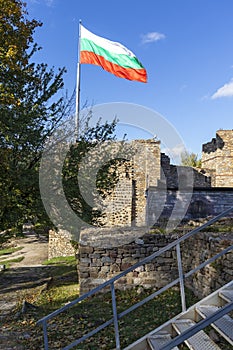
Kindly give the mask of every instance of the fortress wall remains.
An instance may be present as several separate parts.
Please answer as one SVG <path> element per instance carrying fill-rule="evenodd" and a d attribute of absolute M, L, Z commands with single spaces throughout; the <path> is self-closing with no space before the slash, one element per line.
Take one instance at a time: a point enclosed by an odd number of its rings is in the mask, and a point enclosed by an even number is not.
<path fill-rule="evenodd" d="M 188 220 L 192 219 L 205 218 L 209 216 L 216 216 L 233 205 L 233 192 L 231 188 L 208 188 L 204 189 L 202 188 L 196 189 L 198 188 L 191 189 L 192 192 L 183 190 L 182 192 L 177 189 L 170 189 L 164 190 L 157 187 L 151 187 L 148 192 L 147 213 L 148 225 L 151 226 L 155 225 L 157 220 L 159 221 L 168 220 L 171 216 L 176 204 L 176 214 L 177 218 Z M 182 203 L 189 199 L 190 201 L 187 211 L 184 211 Z M 229 214 L 233 217 L 233 212 Z M 191 201 L 190 198 L 190 193 L 191 195 Z"/>
<path fill-rule="evenodd" d="M 203 145 L 202 150 L 202 168 L 215 174 L 214 179 L 212 182 L 212 186 L 219 187 L 233 187 L 233 130 L 218 130 L 216 133 L 216 137 L 209 142 Z"/>
<path fill-rule="evenodd" d="M 102 234 L 100 231 L 90 230 L 85 232 L 86 239 L 80 241 L 78 261 L 79 259 L 78 269 L 80 285 L 80 293 L 83 294 L 98 286 L 155 252 L 164 247 L 179 237 L 179 234 L 169 233 L 170 234 L 149 233 L 145 233 L 129 229 L 118 232 L 116 228 L 109 229 L 111 230 L 102 229 Z M 113 284 L 117 289 L 124 290 L 131 288 L 148 288 L 159 289 L 178 277 L 178 273 L 176 251 L 172 248 L 156 258 L 130 272 Z M 187 272 L 233 243 L 232 233 L 227 235 L 216 233 L 204 232 L 196 235 L 186 240 L 181 246 L 182 263 L 184 272 Z M 204 296 L 215 290 L 231 280 L 233 276 L 232 266 L 233 262 L 233 252 L 229 252 L 221 258 L 197 272 L 185 281 L 185 285 L 193 290 L 194 293 L 200 297 Z M 116 240 L 117 234 L 120 234 L 122 241 L 121 245 Z M 130 242 L 124 244 L 124 240 Z"/>
<path fill-rule="evenodd" d="M 125 163 L 120 165 L 118 168 L 119 181 L 116 185 L 111 194 L 106 197 L 103 202 L 103 214 L 101 219 L 101 223 L 109 227 L 118 226 L 141 226 L 145 225 L 146 211 L 146 190 L 149 185 L 156 185 L 160 177 L 160 142 L 153 140 L 135 140 L 130 142 L 127 146 L 129 149 L 129 160 Z"/>

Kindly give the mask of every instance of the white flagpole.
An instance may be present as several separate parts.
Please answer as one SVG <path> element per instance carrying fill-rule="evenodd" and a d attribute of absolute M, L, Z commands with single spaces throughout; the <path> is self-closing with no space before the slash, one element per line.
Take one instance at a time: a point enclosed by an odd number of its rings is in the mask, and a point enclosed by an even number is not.
<path fill-rule="evenodd" d="M 75 122 L 75 142 L 79 141 L 78 140 L 79 134 L 79 122 L 80 104 L 80 46 L 81 28 L 81 19 L 79 22 L 79 30 L 78 49 L 78 56 L 77 71 L 76 90 L 76 103 Z"/>

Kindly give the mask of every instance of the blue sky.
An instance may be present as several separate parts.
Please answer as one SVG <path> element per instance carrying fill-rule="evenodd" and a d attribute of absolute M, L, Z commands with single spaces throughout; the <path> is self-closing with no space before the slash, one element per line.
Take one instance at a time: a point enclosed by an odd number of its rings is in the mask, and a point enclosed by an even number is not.
<path fill-rule="evenodd" d="M 91 104 L 100 104 L 118 102 L 137 104 L 156 111 L 172 124 L 183 140 L 188 151 L 201 154 L 201 145 L 215 137 L 217 129 L 232 129 L 233 103 L 233 0 L 166 0 L 122 1 L 112 2 L 108 0 L 91 1 L 67 0 L 26 0 L 30 17 L 43 21 L 43 27 L 37 29 L 34 37 L 36 42 L 44 48 L 35 58 L 57 68 L 65 66 L 67 70 L 65 77 L 65 88 L 71 93 L 75 87 L 76 81 L 76 68 L 78 53 L 78 27 L 80 18 L 87 29 L 100 36 L 119 42 L 134 52 L 148 72 L 148 83 L 135 82 L 116 77 L 94 65 L 81 65 L 81 105 L 86 101 Z M 139 138 L 146 135 L 131 131 L 131 137 Z M 150 125 L 150 129 L 156 134 L 156 125 Z"/>

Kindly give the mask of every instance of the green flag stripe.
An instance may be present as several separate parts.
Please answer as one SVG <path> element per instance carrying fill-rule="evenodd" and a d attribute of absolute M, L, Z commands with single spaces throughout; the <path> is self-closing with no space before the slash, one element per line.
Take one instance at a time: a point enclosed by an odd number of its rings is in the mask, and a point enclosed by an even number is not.
<path fill-rule="evenodd" d="M 103 57 L 108 61 L 123 67 L 126 68 L 130 68 L 139 69 L 144 68 L 142 65 L 135 56 L 132 57 L 127 55 L 121 54 L 117 54 L 113 52 L 110 52 L 95 44 L 93 41 L 84 38 L 82 39 L 81 40 L 81 51 L 85 51 L 94 52 L 94 53 Z"/>

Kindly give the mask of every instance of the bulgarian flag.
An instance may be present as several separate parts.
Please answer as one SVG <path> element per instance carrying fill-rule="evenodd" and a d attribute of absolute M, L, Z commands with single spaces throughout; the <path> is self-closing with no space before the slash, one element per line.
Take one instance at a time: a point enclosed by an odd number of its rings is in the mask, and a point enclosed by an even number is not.
<path fill-rule="evenodd" d="M 142 65 L 133 53 L 128 49 L 118 42 L 114 42 L 96 35 L 89 31 L 80 24 L 80 63 L 90 64 L 94 64 L 100 66 L 105 70 L 119 77 L 124 78 L 129 80 L 133 80 L 141 82 L 147 82 L 147 75 L 146 71 Z"/>

